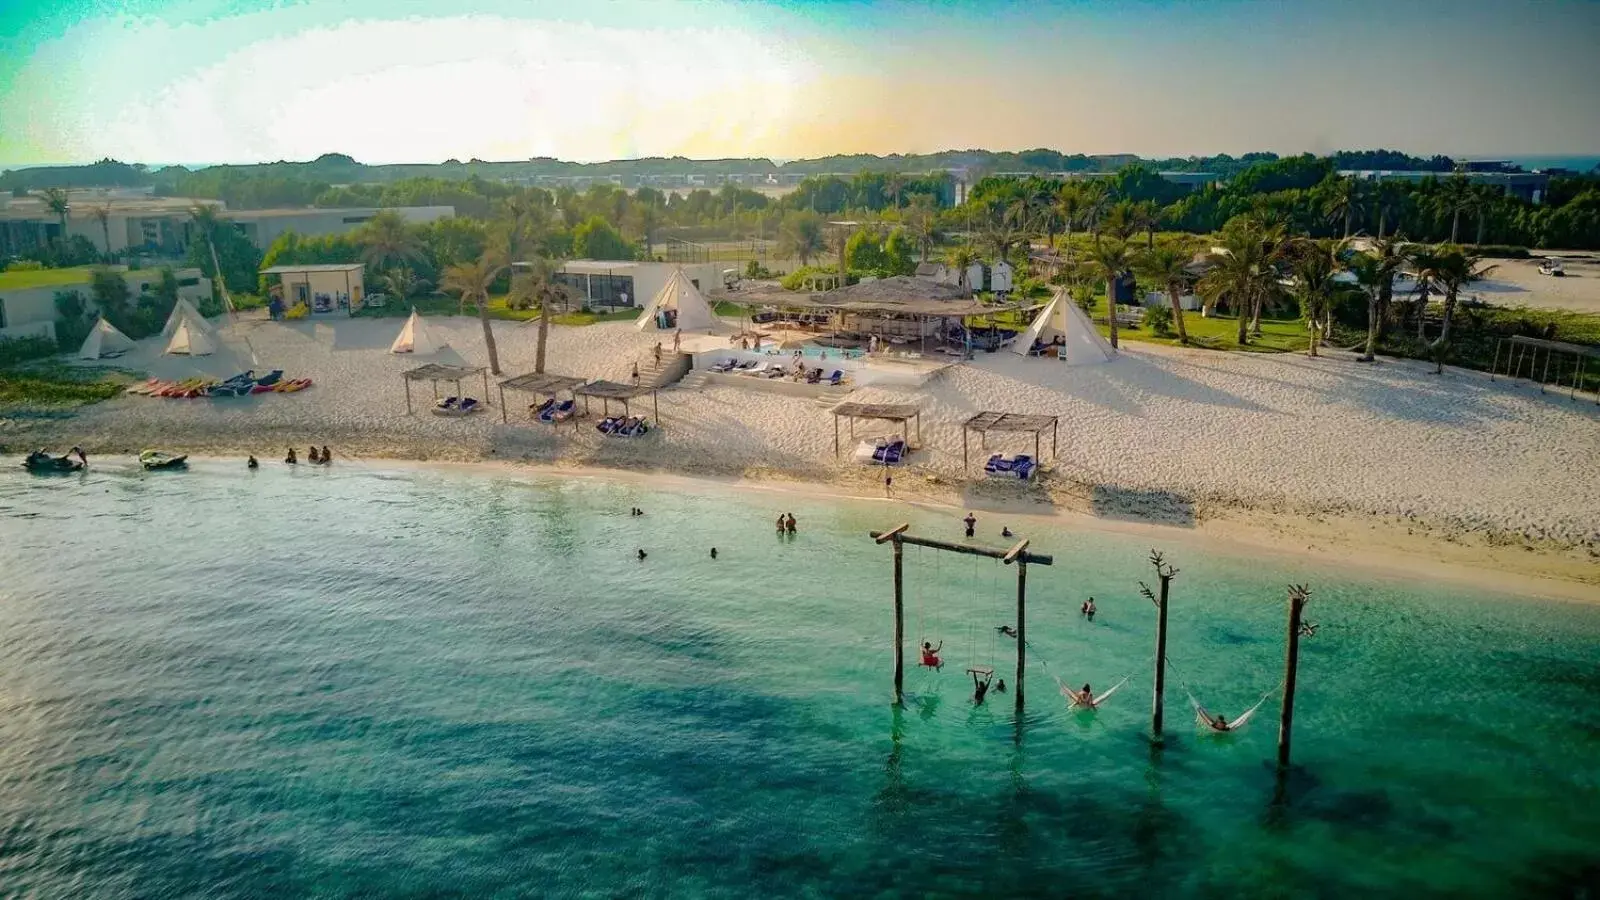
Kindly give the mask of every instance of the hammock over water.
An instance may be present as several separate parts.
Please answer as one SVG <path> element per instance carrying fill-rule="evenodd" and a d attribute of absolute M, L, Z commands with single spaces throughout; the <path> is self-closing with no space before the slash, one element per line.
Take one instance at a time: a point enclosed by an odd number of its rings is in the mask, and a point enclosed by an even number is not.
<path fill-rule="evenodd" d="M 1070 708 L 1096 708 L 1111 696 L 1128 681 L 1130 676 L 1126 676 L 1112 687 L 1099 695 L 1085 698 L 1080 691 L 1072 689 L 1062 682 L 1060 678 L 1051 673 L 1062 696 L 1068 700 Z"/>
<path fill-rule="evenodd" d="M 1184 690 L 1196 712 L 1197 724 L 1209 727 L 1213 732 L 1224 733 L 1235 731 L 1241 728 L 1251 719 L 1253 715 L 1278 688 L 1274 688 L 1263 694 L 1257 702 L 1234 720 L 1219 726 L 1219 717 L 1209 713 L 1186 686 Z"/>

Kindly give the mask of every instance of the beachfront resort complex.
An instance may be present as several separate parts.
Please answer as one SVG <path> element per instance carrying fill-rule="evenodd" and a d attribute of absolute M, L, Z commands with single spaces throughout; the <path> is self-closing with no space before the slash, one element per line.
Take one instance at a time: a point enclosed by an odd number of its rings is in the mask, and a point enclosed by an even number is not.
<path fill-rule="evenodd" d="M 848 20 L 801 5 L 712 2 L 562 13 L 427 11 L 361 22 L 317 8 L 220 11 L 191 27 L 217 63 L 191 64 L 155 11 L 65 13 L 66 32 L 28 23 L 14 85 L 0 78 L 0 116 L 27 125 L 0 145 L 0 751 L 0 894 L 43 897 L 738 896 L 1590 896 L 1600 889 L 1594 762 L 1600 755 L 1600 158 L 1552 151 L 1600 144 L 1592 125 L 1525 105 L 1461 122 L 1361 68 L 1339 98 L 1235 107 L 1216 85 L 1259 82 L 1238 36 L 1310 21 L 1302 9 L 1269 26 L 1230 8 L 1203 22 L 1175 7 L 1132 44 L 1107 9 L 923 9 L 862 4 Z M 1579 35 L 1600 18 L 1558 3 L 1539 28 L 1495 12 L 1497 40 L 1540 48 L 1488 66 L 1525 97 L 1599 73 Z M 1175 25 L 1216 67 L 1179 108 L 1150 71 L 1079 62 L 1112 51 L 1142 59 Z M 1411 76 L 1441 103 L 1455 62 L 1423 42 Z M 183 79 L 109 64 L 132 45 L 170 60 Z M 1312 98 L 1304 61 L 1274 57 L 1274 79 Z M 938 66 L 896 53 L 912 36 L 953 53 Z M 1352 21 L 1340 46 L 1378 48 L 1386 34 Z M 1134 154 L 1180 135 L 1213 155 Z M 1411 149 L 1286 152 L 1282 147 L 1377 146 L 1386 134 Z M 1412 23 L 1450 47 L 1455 21 Z M 137 158 L 237 160 L 204 166 L 122 162 Z M 1340 106 L 1348 93 L 1389 98 L 1381 109 Z"/>

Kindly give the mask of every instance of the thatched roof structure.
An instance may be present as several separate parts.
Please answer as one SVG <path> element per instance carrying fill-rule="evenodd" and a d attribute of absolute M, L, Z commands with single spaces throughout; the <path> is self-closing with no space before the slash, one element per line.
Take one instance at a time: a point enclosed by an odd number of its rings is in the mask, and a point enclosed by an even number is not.
<path fill-rule="evenodd" d="M 743 303 L 767 304 L 790 308 L 823 309 L 855 314 L 895 315 L 951 318 L 992 313 L 1005 307 L 985 305 L 970 297 L 959 287 L 908 276 L 893 276 L 886 278 L 863 282 L 818 294 L 765 290 L 748 290 L 722 296 Z"/>

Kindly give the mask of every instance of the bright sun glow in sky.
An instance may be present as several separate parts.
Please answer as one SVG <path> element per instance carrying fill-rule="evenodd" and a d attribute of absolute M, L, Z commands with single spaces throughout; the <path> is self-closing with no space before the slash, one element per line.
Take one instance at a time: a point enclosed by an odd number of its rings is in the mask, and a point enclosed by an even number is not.
<path fill-rule="evenodd" d="M 1155 155 L 1382 147 L 1463 155 L 1600 151 L 1600 3 L 1446 4 L 1178 2 L 859 2 L 855 0 L 618 0 L 614 2 L 378 0 L 12 0 L 0 5 L 0 166 L 113 157 L 155 163 L 305 159 L 336 151 L 372 163 L 554 157 L 583 160 L 665 155 L 798 157 L 853 152 L 892 153 L 974 147 Z"/>

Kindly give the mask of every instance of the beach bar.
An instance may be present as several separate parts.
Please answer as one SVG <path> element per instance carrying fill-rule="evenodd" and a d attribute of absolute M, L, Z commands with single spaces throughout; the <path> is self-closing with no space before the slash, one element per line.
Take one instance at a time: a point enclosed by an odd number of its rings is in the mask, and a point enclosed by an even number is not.
<path fill-rule="evenodd" d="M 1048 428 L 1052 434 L 1052 459 L 1058 454 L 1058 417 L 1051 415 L 1034 415 L 989 411 L 982 411 L 967 420 L 963 425 L 962 435 L 963 451 L 963 469 L 968 466 L 968 442 L 969 432 L 980 433 L 981 447 L 987 450 L 987 433 L 992 432 L 1033 432 L 1035 447 L 1034 459 L 1039 461 L 1042 432 Z"/>
<path fill-rule="evenodd" d="M 584 383 L 586 379 L 543 373 L 529 373 L 504 380 L 499 383 L 499 393 L 501 402 L 503 422 L 508 423 L 508 409 L 505 399 L 505 390 L 519 391 L 541 396 L 555 397 L 560 393 L 569 392 Z"/>
<path fill-rule="evenodd" d="M 483 377 L 484 397 L 488 396 L 487 370 L 483 367 L 450 366 L 437 364 L 429 364 L 416 369 L 405 371 L 402 375 L 405 384 L 407 413 L 412 414 L 412 406 L 410 384 L 414 381 L 428 381 L 432 383 L 434 400 L 438 400 L 438 382 L 455 382 L 458 397 L 462 395 L 461 382 L 475 374 Z"/>
<path fill-rule="evenodd" d="M 850 401 L 835 406 L 831 411 L 834 418 L 835 453 L 837 458 L 840 452 L 839 418 L 849 418 L 850 438 L 855 440 L 854 424 L 857 419 L 872 419 L 889 421 L 898 423 L 902 429 L 903 437 L 910 443 L 908 424 L 912 418 L 916 420 L 916 439 L 920 443 L 920 408 L 912 404 L 875 404 Z"/>

